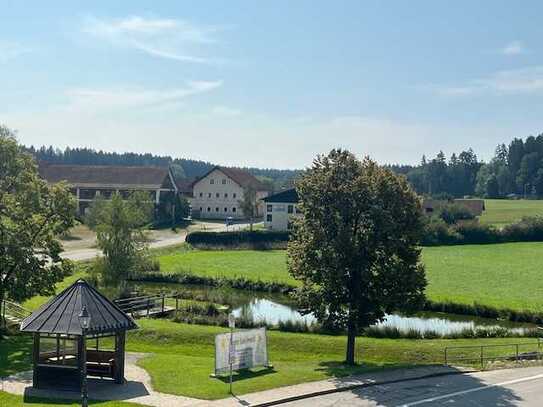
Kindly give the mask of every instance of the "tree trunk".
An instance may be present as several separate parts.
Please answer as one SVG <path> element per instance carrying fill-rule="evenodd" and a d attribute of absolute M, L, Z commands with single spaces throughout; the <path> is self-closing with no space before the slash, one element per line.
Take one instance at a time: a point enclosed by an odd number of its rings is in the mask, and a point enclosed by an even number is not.
<path fill-rule="evenodd" d="M 356 324 L 350 320 L 347 327 L 347 337 L 346 360 L 347 365 L 355 365 L 355 343 L 357 330 L 356 329 Z"/>

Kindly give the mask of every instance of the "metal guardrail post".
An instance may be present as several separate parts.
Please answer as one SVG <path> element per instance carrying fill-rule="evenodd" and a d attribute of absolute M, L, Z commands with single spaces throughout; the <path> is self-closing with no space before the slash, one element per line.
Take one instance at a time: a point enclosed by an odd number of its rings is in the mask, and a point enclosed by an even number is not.
<path fill-rule="evenodd" d="M 541 338 L 538 337 L 537 340 L 538 338 L 538 344 L 537 359 L 540 360 L 541 358 Z"/>
<path fill-rule="evenodd" d="M 519 362 L 519 345 L 517 344 L 515 345 L 516 349 L 516 362 Z"/>
<path fill-rule="evenodd" d="M 445 366 L 448 366 L 448 361 L 447 346 L 444 351 Z"/>
<path fill-rule="evenodd" d="M 165 297 L 166 296 L 162 295 L 162 313 L 164 313 L 165 309 Z"/>
<path fill-rule="evenodd" d="M 484 368 L 484 346 L 481 346 L 480 349 L 480 356 L 481 366 L 481 370 L 485 369 Z"/>
<path fill-rule="evenodd" d="M 148 298 L 147 301 L 147 315 L 149 318 L 150 312 L 150 298 Z"/>

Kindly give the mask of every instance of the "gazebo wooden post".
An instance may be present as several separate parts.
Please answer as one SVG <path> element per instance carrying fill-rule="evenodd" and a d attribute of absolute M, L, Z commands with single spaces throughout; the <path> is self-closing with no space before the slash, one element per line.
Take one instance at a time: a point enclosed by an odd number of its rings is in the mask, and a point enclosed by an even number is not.
<path fill-rule="evenodd" d="M 38 370 L 37 366 L 39 362 L 40 344 L 40 334 L 38 333 L 34 333 L 33 336 L 33 358 L 32 356 L 33 362 L 33 387 L 38 388 L 39 388 L 39 379 Z"/>
<path fill-rule="evenodd" d="M 123 384 L 124 382 L 125 353 L 125 331 L 118 331 L 115 336 L 115 366 L 114 379 L 117 384 Z"/>

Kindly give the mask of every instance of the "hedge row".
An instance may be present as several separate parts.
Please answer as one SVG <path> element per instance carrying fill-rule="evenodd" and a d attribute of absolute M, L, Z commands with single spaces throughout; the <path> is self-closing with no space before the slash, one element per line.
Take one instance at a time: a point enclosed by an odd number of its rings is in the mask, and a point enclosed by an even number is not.
<path fill-rule="evenodd" d="M 539 216 L 535 217 L 525 217 L 521 221 L 506 226 L 501 229 L 474 221 L 463 222 L 453 225 L 448 225 L 440 219 L 430 219 L 427 223 L 422 241 L 422 245 L 426 246 L 441 245 L 474 244 L 504 243 L 509 242 L 524 242 L 543 241 L 543 217 Z"/>
<path fill-rule="evenodd" d="M 431 218 L 427 221 L 421 242 L 423 246 L 470 244 L 481 244 L 515 242 L 543 241 L 543 216 L 527 217 L 516 223 L 508 225 L 500 229 L 490 225 L 482 224 L 477 221 L 464 221 L 457 224 L 449 225 L 440 218 Z M 236 232 L 194 232 L 189 234 L 185 240 L 190 244 L 197 247 L 248 247 L 258 249 L 276 248 L 287 244 L 289 237 L 289 232 L 273 231 L 238 231 Z"/>
<path fill-rule="evenodd" d="M 222 246 L 226 247 L 237 246 L 249 246 L 266 248 L 269 245 L 280 243 L 286 243 L 289 238 L 289 232 L 275 231 L 237 231 L 233 232 L 193 232 L 187 235 L 186 242 L 194 246 Z"/>
<path fill-rule="evenodd" d="M 253 291 L 280 293 L 287 294 L 295 289 L 293 286 L 287 284 L 246 279 L 242 277 L 234 278 L 212 277 L 200 276 L 188 273 L 171 273 L 147 272 L 130 279 L 134 281 L 162 283 L 167 283 L 186 284 L 203 285 L 213 287 L 218 287 L 222 286 Z"/>

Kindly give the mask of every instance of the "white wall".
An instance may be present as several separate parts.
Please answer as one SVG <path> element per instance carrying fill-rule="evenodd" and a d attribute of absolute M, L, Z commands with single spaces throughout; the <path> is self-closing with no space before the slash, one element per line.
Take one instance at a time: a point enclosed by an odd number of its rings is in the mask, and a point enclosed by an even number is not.
<path fill-rule="evenodd" d="M 239 201 L 243 199 L 243 188 L 234 181 L 219 170 L 216 169 L 193 185 L 193 196 L 190 201 L 192 207 L 193 213 L 200 212 L 200 218 L 207 219 L 225 219 L 229 217 L 236 219 L 240 219 L 245 218 L 240 208 Z M 257 191 L 257 202 L 269 194 L 264 191 Z M 263 212 L 263 208 L 260 204 L 257 216 L 262 216 Z"/>
<path fill-rule="evenodd" d="M 288 230 L 288 225 L 291 220 L 296 217 L 300 217 L 302 215 L 300 213 L 296 213 L 296 204 L 292 203 L 270 202 L 264 202 L 264 225 L 266 229 L 271 230 L 280 231 L 284 231 Z M 292 207 L 292 213 L 289 213 L 289 206 Z M 271 214 L 271 221 L 268 219 Z"/>

